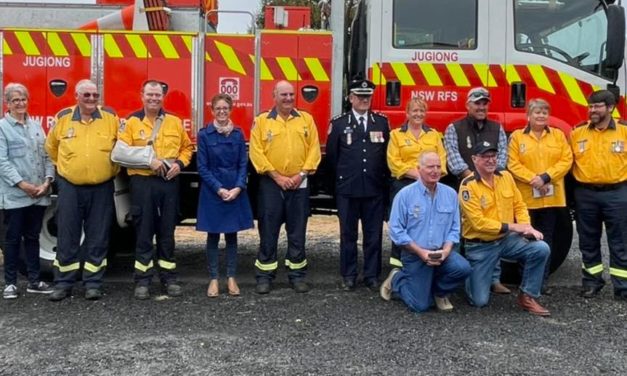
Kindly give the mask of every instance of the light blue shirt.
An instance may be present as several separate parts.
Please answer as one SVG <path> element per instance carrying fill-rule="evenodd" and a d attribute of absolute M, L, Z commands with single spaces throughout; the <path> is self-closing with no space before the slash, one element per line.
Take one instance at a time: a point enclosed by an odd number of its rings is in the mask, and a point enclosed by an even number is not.
<path fill-rule="evenodd" d="M 438 182 L 433 196 L 421 181 L 417 181 L 404 188 L 395 196 L 389 221 L 389 234 L 392 241 L 399 246 L 403 246 L 413 242 L 422 248 L 430 250 L 441 249 L 445 242 L 459 243 L 460 234 L 460 224 L 459 203 L 455 190 Z"/>
<path fill-rule="evenodd" d="M 18 182 L 24 181 L 36 185 L 40 185 L 48 178 L 52 179 L 54 175 L 54 167 L 45 150 L 44 145 L 46 136 L 40 124 L 27 116 L 26 124 L 22 124 L 7 113 L 4 118 L 0 119 L 0 209 L 13 209 L 36 205 L 46 206 L 50 204 L 49 196 L 38 198 L 31 198 L 24 191 L 17 187 Z"/>

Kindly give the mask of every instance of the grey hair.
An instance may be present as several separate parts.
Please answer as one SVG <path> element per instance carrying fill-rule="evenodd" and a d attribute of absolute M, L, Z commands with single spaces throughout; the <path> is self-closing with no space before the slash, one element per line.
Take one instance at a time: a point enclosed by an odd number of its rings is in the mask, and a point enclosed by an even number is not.
<path fill-rule="evenodd" d="M 76 84 L 75 89 L 75 93 L 80 93 L 83 88 L 87 86 L 92 86 L 97 87 L 97 85 L 92 81 L 88 79 L 82 79 Z"/>
<path fill-rule="evenodd" d="M 426 151 L 422 153 L 421 153 L 418 159 L 421 167 L 425 165 L 427 157 L 434 156 L 440 160 L 440 158 L 438 154 L 434 151 Z"/>
<path fill-rule="evenodd" d="M 552 110 L 551 109 L 550 105 L 546 100 L 539 98 L 534 99 L 530 100 L 527 109 L 527 115 L 530 115 L 534 110 L 539 109 L 545 109 L 548 111 Z"/>
<path fill-rule="evenodd" d="M 8 83 L 5 87 L 4 89 L 5 93 L 5 99 L 7 103 L 12 99 L 12 94 L 16 92 L 21 94 L 25 96 L 27 98 L 29 98 L 29 93 L 26 87 L 23 85 L 19 83 Z"/>

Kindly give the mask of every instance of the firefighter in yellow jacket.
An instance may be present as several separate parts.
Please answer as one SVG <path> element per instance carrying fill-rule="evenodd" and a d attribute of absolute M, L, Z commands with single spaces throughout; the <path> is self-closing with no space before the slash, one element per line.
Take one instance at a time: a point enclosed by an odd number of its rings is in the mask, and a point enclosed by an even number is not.
<path fill-rule="evenodd" d="M 260 294 L 268 294 L 278 266 L 277 257 L 277 243 L 281 225 L 285 223 L 288 241 L 288 247 L 285 261 L 290 282 L 296 292 L 307 292 L 310 288 L 304 280 L 306 273 L 307 261 L 305 253 L 305 235 L 309 210 L 309 186 L 307 177 L 315 172 L 320 161 L 320 147 L 316 125 L 311 115 L 303 111 L 294 109 L 295 95 L 293 86 L 286 81 L 281 81 L 276 84 L 273 93 L 275 105 L 272 109 L 257 116 L 250 136 L 250 158 L 257 172 L 261 175 L 259 187 L 259 216 L 258 221 L 260 240 L 260 247 L 255 265 L 257 269 L 257 283 L 256 292 Z"/>
<path fill-rule="evenodd" d="M 82 279 L 86 288 L 85 299 L 96 300 L 102 297 L 101 285 L 107 262 L 106 257 L 108 249 L 110 227 L 114 212 L 113 195 L 114 191 L 113 180 L 119 168 L 111 162 L 110 155 L 116 140 L 116 136 L 119 120 L 113 110 L 98 105 L 99 94 L 96 85 L 88 80 L 82 80 L 77 83 L 75 90 L 77 105 L 60 111 L 57 115 L 54 128 L 49 131 L 45 146 L 46 150 L 57 169 L 58 204 L 56 217 L 58 226 L 57 251 L 54 263 L 55 285 L 49 300 L 59 301 L 69 297 L 80 270 L 79 250 L 82 230 L 84 230 L 84 263 Z"/>
<path fill-rule="evenodd" d="M 595 297 L 604 285 L 601 246 L 602 230 L 605 226 L 610 256 L 609 265 L 609 272 L 614 289 L 614 296 L 621 300 L 627 300 L 627 134 L 627 126 L 615 122 L 611 115 L 616 105 L 616 98 L 610 91 L 601 90 L 592 93 L 588 100 L 589 122 L 576 128 L 571 135 L 571 145 L 574 155 L 573 175 L 576 181 L 575 193 L 577 230 L 579 235 L 579 246 L 582 256 L 583 269 L 582 288 L 582 297 L 589 298 Z"/>
<path fill-rule="evenodd" d="M 532 226 L 542 233 L 545 241 L 553 253 L 554 249 L 553 241 L 560 210 L 565 210 L 566 201 L 564 177 L 570 170 L 573 158 L 570 146 L 563 132 L 556 128 L 548 126 L 550 106 L 544 99 L 534 99 L 529 102 L 527 112 L 529 123 L 527 127 L 514 131 L 510 138 L 508 156 L 508 168 L 516 180 L 516 184 L 528 208 Z M 545 268 L 542 295 L 550 295 L 551 291 L 546 284 L 551 262 L 550 256 Z"/>
<path fill-rule="evenodd" d="M 149 287 L 155 268 L 154 260 L 158 266 L 161 281 L 169 296 L 180 296 L 182 291 L 177 279 L 174 252 L 174 234 L 179 208 L 179 174 L 191 161 L 193 146 L 183 126 L 180 118 L 165 112 L 163 108 L 164 91 L 162 83 L 153 80 L 145 82 L 141 93 L 143 109 L 131 114 L 120 129 L 118 136 L 119 141 L 129 146 L 146 146 L 151 142 L 156 156 L 150 163 L 150 168 L 129 168 L 131 196 L 131 213 L 136 231 L 136 258 L 134 266 L 136 287 L 134 294 L 137 299 L 144 300 L 150 297 Z M 156 255 L 153 256 L 152 238 L 156 235 L 157 240 Z"/>

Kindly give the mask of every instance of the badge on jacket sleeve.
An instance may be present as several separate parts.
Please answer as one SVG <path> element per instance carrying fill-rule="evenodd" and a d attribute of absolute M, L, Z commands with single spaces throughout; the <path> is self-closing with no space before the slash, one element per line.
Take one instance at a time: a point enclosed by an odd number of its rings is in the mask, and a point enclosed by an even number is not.
<path fill-rule="evenodd" d="M 579 153 L 580 152 L 584 152 L 586 146 L 587 140 L 582 140 L 577 142 L 578 146 Z"/>
<path fill-rule="evenodd" d="M 519 149 L 520 153 L 525 153 L 526 149 L 526 145 L 524 143 L 520 143 L 522 144 L 519 144 Z"/>
<path fill-rule="evenodd" d="M 615 153 L 620 153 L 624 152 L 624 141 L 614 141 L 616 142 L 612 142 L 612 151 Z"/>
<path fill-rule="evenodd" d="M 469 201 L 470 197 L 470 195 L 469 191 L 465 190 L 463 191 L 462 192 L 462 199 L 465 201 Z"/>

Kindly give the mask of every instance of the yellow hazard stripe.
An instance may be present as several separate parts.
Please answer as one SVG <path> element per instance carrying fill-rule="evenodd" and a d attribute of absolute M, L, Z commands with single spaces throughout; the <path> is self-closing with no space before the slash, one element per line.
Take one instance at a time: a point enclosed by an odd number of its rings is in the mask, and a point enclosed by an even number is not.
<path fill-rule="evenodd" d="M 592 275 L 595 275 L 603 272 L 603 264 L 600 264 L 587 268 L 582 263 L 582 268 L 587 272 Z"/>
<path fill-rule="evenodd" d="M 13 53 L 11 49 L 6 40 L 7 39 L 3 39 L 3 55 L 12 55 Z"/>
<path fill-rule="evenodd" d="M 193 42 L 192 36 L 188 35 L 185 35 L 181 37 L 188 51 L 191 53 L 193 48 L 192 47 L 192 40 Z"/>
<path fill-rule="evenodd" d="M 576 79 L 569 75 L 561 72 L 557 72 L 570 97 L 572 101 L 578 104 L 583 105 L 587 105 L 587 101 Z"/>
<path fill-rule="evenodd" d="M 219 52 L 223 58 L 226 63 L 228 68 L 233 71 L 241 74 L 246 76 L 246 73 L 233 48 L 230 46 L 225 44 L 218 41 L 214 41 L 215 44 Z"/>
<path fill-rule="evenodd" d="M 433 65 L 434 64 L 427 63 L 423 63 L 418 65 L 421 71 L 425 77 L 429 86 L 443 86 L 443 84 Z"/>
<path fill-rule="evenodd" d="M 274 78 L 271 73 L 264 59 L 260 59 L 260 75 L 261 80 L 274 80 Z M 253 55 L 249 55 L 252 62 L 255 63 L 255 56 Z"/>
<path fill-rule="evenodd" d="M 125 35 L 128 42 L 136 57 L 141 58 L 146 58 L 150 57 L 147 48 L 140 35 L 132 34 Z"/>
<path fill-rule="evenodd" d="M 59 271 L 60 272 L 64 273 L 80 269 L 80 263 L 78 262 L 67 265 L 60 265 L 60 263 L 55 259 L 53 263 L 53 266 L 57 267 Z"/>
<path fill-rule="evenodd" d="M 324 82 L 328 82 L 330 80 L 319 59 L 317 58 L 304 58 L 305 63 L 310 71 L 315 81 Z"/>
<path fill-rule="evenodd" d="M 159 259 L 158 262 L 157 262 L 160 267 L 164 269 L 173 270 L 176 268 L 176 263 L 163 260 Z"/>
<path fill-rule="evenodd" d="M 390 64 L 392 68 L 400 82 L 402 86 L 412 86 L 416 84 L 409 72 L 405 63 L 397 62 L 391 62 Z"/>
<path fill-rule="evenodd" d="M 467 87 L 471 86 L 460 64 L 456 63 L 450 63 L 445 65 L 454 82 L 456 86 L 461 87 Z"/>
<path fill-rule="evenodd" d="M 627 279 L 627 270 L 610 267 L 609 269 L 610 275 L 617 277 Z"/>
<path fill-rule="evenodd" d="M 390 265 L 398 267 L 402 267 L 403 266 L 402 262 L 398 259 L 393 257 L 390 257 L 389 264 L 390 262 Z"/>
<path fill-rule="evenodd" d="M 543 69 L 541 65 L 528 65 L 527 67 L 533 79 L 538 87 L 539 88 L 550 93 L 555 94 L 555 91 L 547 76 Z"/>
<path fill-rule="evenodd" d="M 37 56 L 41 55 L 41 53 L 37 47 L 29 32 L 19 31 L 15 31 L 15 35 L 19 42 L 26 55 Z"/>
<path fill-rule="evenodd" d="M 273 271 L 277 269 L 278 267 L 278 262 L 272 262 L 274 263 L 264 264 L 262 263 L 258 260 L 257 259 L 254 266 L 263 271 Z"/>
<path fill-rule="evenodd" d="M 296 263 L 292 262 L 289 260 L 285 260 L 285 265 L 292 270 L 296 270 L 301 269 L 307 266 L 307 261 L 306 259 L 299 263 Z"/>
<path fill-rule="evenodd" d="M 87 35 L 88 34 L 82 33 L 71 33 L 70 35 L 71 37 L 74 41 L 83 57 L 87 57 L 91 56 L 91 44 L 90 40 Z"/>
<path fill-rule="evenodd" d="M 165 58 L 170 59 L 177 59 L 180 57 L 169 36 L 167 35 L 154 35 L 154 39 L 162 52 Z"/>
<path fill-rule="evenodd" d="M 514 65 L 510 64 L 506 64 L 504 68 L 504 72 L 507 80 L 510 85 L 515 82 L 520 82 L 522 81 Z M 503 68 L 503 65 L 500 66 Z"/>
<path fill-rule="evenodd" d="M 482 85 L 486 87 L 498 87 L 497 83 L 489 69 L 489 65 L 485 64 L 472 64 L 478 76 L 482 82 Z"/>
<path fill-rule="evenodd" d="M 121 58 L 124 56 L 123 55 L 119 47 L 111 34 L 104 34 L 104 48 L 106 53 L 109 57 L 116 58 Z"/>
<path fill-rule="evenodd" d="M 58 34 L 59 33 L 53 32 L 47 32 L 46 35 L 46 39 L 51 51 L 54 56 L 69 56 L 69 54 Z"/>
<path fill-rule="evenodd" d="M 101 265 L 97 265 L 87 262 L 85 262 L 84 266 L 85 270 L 86 270 L 92 273 L 96 273 L 98 272 L 107 266 L 107 260 L 105 259 L 99 264 Z"/>
<path fill-rule="evenodd" d="M 152 260 L 146 265 L 145 265 L 138 261 L 135 261 L 134 266 L 134 268 L 142 272 L 145 272 L 152 268 L 153 268 L 154 265 Z"/>
<path fill-rule="evenodd" d="M 385 77 L 382 76 L 379 64 L 375 63 L 376 64 L 373 64 L 371 68 L 372 70 L 372 78 L 371 76 L 372 82 L 376 85 L 386 85 L 386 81 Z"/>
<path fill-rule="evenodd" d="M 291 58 L 287 57 L 277 57 L 276 60 L 287 80 L 301 80 L 301 77 L 293 62 Z"/>

